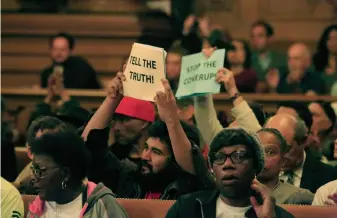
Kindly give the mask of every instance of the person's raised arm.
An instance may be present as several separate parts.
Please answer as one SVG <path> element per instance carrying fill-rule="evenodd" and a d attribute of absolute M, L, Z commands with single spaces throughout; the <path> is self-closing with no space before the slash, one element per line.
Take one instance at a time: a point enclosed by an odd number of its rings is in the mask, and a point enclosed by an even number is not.
<path fill-rule="evenodd" d="M 221 68 L 218 72 L 216 79 L 216 81 L 220 83 L 222 82 L 224 85 L 228 94 L 232 100 L 233 102 L 232 116 L 233 116 L 240 126 L 245 128 L 250 131 L 255 132 L 262 128 L 261 127 L 255 115 L 252 110 L 249 106 L 248 104 L 240 94 L 236 86 L 236 85 L 233 72 L 225 68 Z"/>
<path fill-rule="evenodd" d="M 192 145 L 185 133 L 181 125 L 178 115 L 177 111 L 178 111 L 175 98 L 168 81 L 165 79 L 163 79 L 162 82 L 166 92 L 157 92 L 155 98 L 156 104 L 157 102 L 158 113 L 160 117 L 166 124 L 171 142 L 174 156 L 179 166 L 184 170 L 190 173 L 195 174 L 195 169 L 193 164 L 192 149 Z"/>
<path fill-rule="evenodd" d="M 102 129 L 106 127 L 110 122 L 113 116 L 114 112 L 122 98 L 123 98 L 123 92 L 122 79 L 124 82 L 125 78 L 125 77 L 123 73 L 122 72 L 118 72 L 115 78 L 109 83 L 108 88 L 108 95 L 95 113 L 90 120 L 86 126 L 82 134 L 82 138 L 86 141 L 87 137 L 89 133 L 92 129 Z"/>

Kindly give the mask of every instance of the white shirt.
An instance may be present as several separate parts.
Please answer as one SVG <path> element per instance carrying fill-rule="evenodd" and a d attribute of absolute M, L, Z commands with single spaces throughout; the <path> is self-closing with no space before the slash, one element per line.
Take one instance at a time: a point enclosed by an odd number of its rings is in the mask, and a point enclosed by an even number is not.
<path fill-rule="evenodd" d="M 66 204 L 57 204 L 56 202 L 46 201 L 45 204 L 45 213 L 39 218 L 74 218 L 79 217 L 82 207 L 82 194 L 80 194 L 77 198 L 70 202 Z"/>
<path fill-rule="evenodd" d="M 236 207 L 230 206 L 226 204 L 218 197 L 216 204 L 216 218 L 246 218 L 245 213 L 253 206 L 241 207 Z"/>
<path fill-rule="evenodd" d="M 337 192 L 337 180 L 334 180 L 320 187 L 317 191 L 314 197 L 314 199 L 312 203 L 312 205 L 319 205 L 323 206 L 325 205 L 325 201 L 327 201 L 333 204 L 335 203 L 330 199 L 328 199 L 328 195 L 331 195 Z"/>
<path fill-rule="evenodd" d="M 306 158 L 306 153 L 304 152 L 303 154 L 304 158 L 303 156 L 303 161 L 300 167 L 295 170 L 294 172 L 293 185 L 297 187 L 300 187 L 302 175 L 303 173 L 303 168 Z M 279 178 L 285 182 L 289 181 L 288 180 L 288 175 L 283 172 L 281 172 Z"/>

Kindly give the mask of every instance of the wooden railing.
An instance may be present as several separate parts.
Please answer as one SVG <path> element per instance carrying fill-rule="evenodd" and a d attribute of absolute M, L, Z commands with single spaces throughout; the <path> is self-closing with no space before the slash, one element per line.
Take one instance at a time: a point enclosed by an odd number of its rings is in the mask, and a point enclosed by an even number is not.
<path fill-rule="evenodd" d="M 248 101 L 252 101 L 261 103 L 266 111 L 271 112 L 275 112 L 277 108 L 277 104 L 283 101 L 291 101 L 310 102 L 319 100 L 328 102 L 332 102 L 337 101 L 337 97 L 329 96 L 308 96 L 293 94 L 282 95 L 278 94 L 243 94 L 244 98 Z M 20 106 L 33 107 L 37 103 L 43 100 L 47 94 L 47 90 L 43 89 L 28 89 L 6 88 L 1 88 L 1 94 L 5 99 L 9 107 L 15 107 Z M 106 96 L 106 92 L 102 90 L 103 91 L 91 90 L 68 90 L 69 94 L 80 101 L 82 106 L 87 109 L 98 108 Z M 227 94 L 217 94 L 213 96 L 215 106 L 217 110 L 227 110 L 232 108 L 232 102 Z"/>

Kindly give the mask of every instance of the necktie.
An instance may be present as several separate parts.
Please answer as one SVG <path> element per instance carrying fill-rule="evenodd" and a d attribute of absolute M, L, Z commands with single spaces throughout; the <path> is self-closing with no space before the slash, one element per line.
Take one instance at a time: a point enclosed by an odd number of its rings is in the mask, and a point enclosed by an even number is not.
<path fill-rule="evenodd" d="M 294 185 L 294 175 L 295 177 L 294 172 L 290 171 L 291 172 L 287 173 L 288 178 L 287 182 L 293 185 Z"/>

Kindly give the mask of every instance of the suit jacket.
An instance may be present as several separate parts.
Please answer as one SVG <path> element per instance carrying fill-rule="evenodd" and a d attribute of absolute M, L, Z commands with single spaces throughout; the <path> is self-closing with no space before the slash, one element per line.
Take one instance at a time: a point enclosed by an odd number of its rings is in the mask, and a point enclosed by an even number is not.
<path fill-rule="evenodd" d="M 314 193 L 316 192 L 318 188 L 324 185 L 329 182 L 337 179 L 337 168 L 335 168 L 329 165 L 325 164 L 321 162 L 311 155 L 307 153 L 306 159 L 303 167 L 303 171 L 300 186 L 302 188 L 307 189 Z"/>

